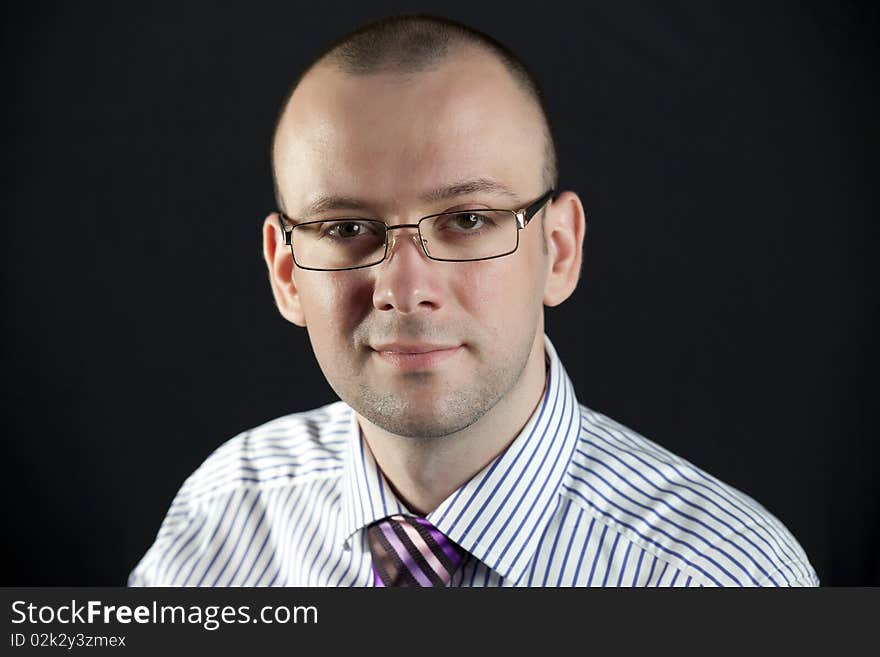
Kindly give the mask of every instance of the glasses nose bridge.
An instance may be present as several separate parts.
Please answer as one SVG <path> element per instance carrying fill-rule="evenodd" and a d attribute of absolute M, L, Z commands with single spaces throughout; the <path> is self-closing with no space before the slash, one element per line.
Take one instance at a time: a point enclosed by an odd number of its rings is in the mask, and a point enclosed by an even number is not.
<path fill-rule="evenodd" d="M 415 243 L 423 255 L 428 256 L 427 251 L 425 246 L 422 241 L 418 223 L 412 223 L 408 224 L 399 224 L 391 226 L 386 226 L 386 238 L 388 242 L 386 255 L 386 259 L 390 259 L 392 253 L 397 241 L 397 233 L 392 232 L 401 229 L 415 229 L 410 233 L 410 237 Z"/>

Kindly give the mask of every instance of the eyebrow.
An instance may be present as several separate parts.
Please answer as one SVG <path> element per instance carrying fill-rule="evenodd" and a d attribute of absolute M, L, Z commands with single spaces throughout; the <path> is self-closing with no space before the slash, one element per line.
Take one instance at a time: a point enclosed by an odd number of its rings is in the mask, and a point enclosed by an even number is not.
<path fill-rule="evenodd" d="M 498 181 L 486 178 L 478 178 L 470 180 L 456 182 L 431 190 L 420 197 L 423 202 L 430 203 L 450 200 L 463 196 L 476 193 L 486 193 L 514 200 L 518 198 L 516 194 Z M 300 216 L 307 217 L 327 211 L 352 210 L 360 211 L 369 209 L 374 205 L 370 202 L 353 197 L 337 195 L 324 195 L 318 197 L 304 207 Z"/>
<path fill-rule="evenodd" d="M 422 200 L 428 202 L 434 202 L 453 199 L 457 197 L 475 193 L 488 193 L 513 199 L 517 199 L 517 195 L 502 184 L 494 180 L 486 178 L 473 179 L 473 180 L 458 182 L 435 189 L 422 196 Z"/>

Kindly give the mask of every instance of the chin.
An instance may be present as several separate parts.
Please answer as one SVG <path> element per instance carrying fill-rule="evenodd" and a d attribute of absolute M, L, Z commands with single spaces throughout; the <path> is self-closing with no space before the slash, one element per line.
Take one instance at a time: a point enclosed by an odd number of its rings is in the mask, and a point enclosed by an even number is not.
<path fill-rule="evenodd" d="M 474 423 L 478 418 L 468 421 L 458 421 L 440 420 L 429 418 L 411 417 L 405 418 L 399 417 L 378 417 L 374 419 L 368 418 L 372 423 L 386 431 L 395 435 L 420 440 L 434 440 L 456 434 Z"/>
<path fill-rule="evenodd" d="M 470 404 L 452 403 L 446 408 L 431 408 L 429 403 L 420 403 L 413 400 L 405 400 L 400 397 L 388 395 L 380 400 L 374 397 L 372 400 L 358 399 L 355 404 L 348 402 L 356 412 L 378 427 L 395 435 L 417 439 L 435 439 L 454 434 L 470 426 L 482 417 L 488 409 L 482 404 Z"/>
<path fill-rule="evenodd" d="M 445 376 L 427 372 L 412 373 L 388 378 L 341 376 L 336 379 L 334 389 L 340 397 L 360 415 L 376 426 L 392 434 L 413 438 L 434 439 L 455 434 L 469 427 L 478 421 L 512 390 L 525 368 L 529 352 L 526 348 L 520 357 L 502 359 L 486 370 L 451 372 Z"/>

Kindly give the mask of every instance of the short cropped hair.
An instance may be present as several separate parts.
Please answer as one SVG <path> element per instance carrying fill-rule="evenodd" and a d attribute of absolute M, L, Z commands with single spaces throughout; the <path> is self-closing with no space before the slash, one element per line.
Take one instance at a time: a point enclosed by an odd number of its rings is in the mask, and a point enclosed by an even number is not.
<path fill-rule="evenodd" d="M 542 174 L 545 188 L 557 189 L 558 177 L 556 146 L 540 88 L 535 77 L 526 66 L 512 51 L 490 36 L 473 28 L 449 19 L 423 14 L 409 14 L 385 18 L 362 26 L 344 36 L 332 44 L 305 69 L 286 95 L 277 118 L 272 140 L 272 169 L 276 200 L 283 210 L 282 201 L 275 171 L 274 146 L 281 120 L 293 94 L 304 76 L 319 64 L 328 64 L 349 75 L 358 76 L 387 72 L 404 75 L 422 72 L 437 66 L 458 48 L 469 45 L 479 47 L 496 56 L 527 95 L 538 107 L 542 119 L 545 138 L 544 160 Z"/>

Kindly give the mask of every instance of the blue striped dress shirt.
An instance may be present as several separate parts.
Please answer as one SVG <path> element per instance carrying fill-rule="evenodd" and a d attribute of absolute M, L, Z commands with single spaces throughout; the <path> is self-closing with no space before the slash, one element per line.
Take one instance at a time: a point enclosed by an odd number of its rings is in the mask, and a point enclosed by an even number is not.
<path fill-rule="evenodd" d="M 549 376 L 542 402 L 507 450 L 443 502 L 427 519 L 468 553 L 451 586 L 818 586 L 818 579 L 800 545 L 778 519 L 751 498 L 618 423 L 577 403 L 572 385 L 550 341 L 545 337 Z M 222 445 L 187 479 L 173 501 L 154 542 L 129 577 L 130 586 L 373 586 L 366 528 L 370 523 L 396 513 L 410 513 L 391 490 L 366 446 L 352 409 L 341 401 L 315 410 L 286 416 L 240 434 Z"/>

